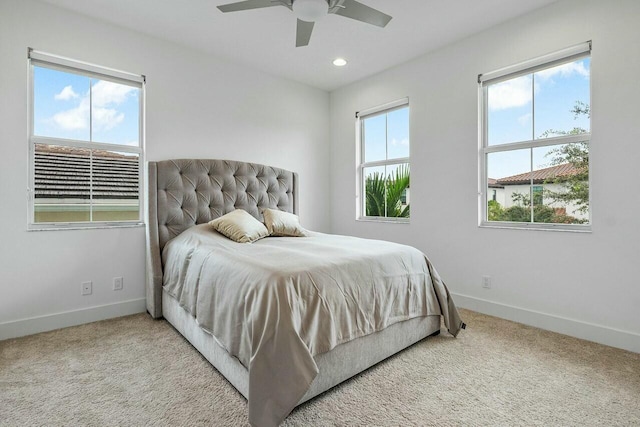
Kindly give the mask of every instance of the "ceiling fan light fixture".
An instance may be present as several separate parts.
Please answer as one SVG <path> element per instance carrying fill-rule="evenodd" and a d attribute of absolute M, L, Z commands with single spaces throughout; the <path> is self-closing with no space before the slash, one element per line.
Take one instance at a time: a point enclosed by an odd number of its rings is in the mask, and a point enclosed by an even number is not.
<path fill-rule="evenodd" d="M 303 21 L 310 22 L 315 22 L 328 14 L 328 2 L 325 0 L 295 0 L 292 5 L 292 9 L 297 18 Z"/>
<path fill-rule="evenodd" d="M 328 14 L 333 14 L 383 28 L 388 24 L 392 17 L 380 11 L 365 5 L 356 0 L 243 0 L 217 6 L 220 11 L 224 13 L 266 8 L 277 6 L 285 7 L 293 12 L 297 16 L 296 33 L 296 47 L 308 46 L 316 22 Z"/>

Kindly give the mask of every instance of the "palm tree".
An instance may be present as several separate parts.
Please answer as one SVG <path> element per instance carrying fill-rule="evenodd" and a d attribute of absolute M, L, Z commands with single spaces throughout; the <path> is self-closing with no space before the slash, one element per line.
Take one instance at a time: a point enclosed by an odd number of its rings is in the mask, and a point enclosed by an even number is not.
<path fill-rule="evenodd" d="M 397 217 L 408 218 L 410 214 L 410 205 L 403 206 L 402 201 L 403 196 L 410 185 L 410 172 L 409 165 L 401 165 L 393 173 L 386 177 L 382 173 L 376 172 L 366 178 L 365 184 L 366 206 L 366 216 L 391 217 Z"/>

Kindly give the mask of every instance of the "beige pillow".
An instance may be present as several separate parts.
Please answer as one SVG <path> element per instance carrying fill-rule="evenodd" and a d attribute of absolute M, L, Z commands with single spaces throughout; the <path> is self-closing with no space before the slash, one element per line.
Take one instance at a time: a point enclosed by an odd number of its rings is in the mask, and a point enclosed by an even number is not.
<path fill-rule="evenodd" d="M 268 236 L 269 233 L 263 224 L 247 212 L 241 209 L 237 209 L 209 222 L 214 229 L 230 239 L 240 243 L 251 243 Z"/>
<path fill-rule="evenodd" d="M 283 211 L 271 209 L 265 209 L 263 212 L 264 222 L 270 235 L 276 236 L 297 237 L 304 237 L 308 236 L 306 229 L 302 228 L 296 215 Z"/>

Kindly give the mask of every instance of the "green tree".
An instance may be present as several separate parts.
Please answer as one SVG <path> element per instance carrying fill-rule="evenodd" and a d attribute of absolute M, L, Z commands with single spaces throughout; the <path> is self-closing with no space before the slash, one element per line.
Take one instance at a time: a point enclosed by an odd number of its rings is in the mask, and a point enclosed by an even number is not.
<path fill-rule="evenodd" d="M 551 165 L 571 164 L 575 172 L 569 175 L 552 177 L 545 180 L 544 184 L 562 184 L 562 191 L 553 191 L 545 188 L 542 194 L 534 192 L 533 220 L 537 223 L 553 223 L 576 224 L 588 222 L 588 220 L 576 218 L 559 209 L 548 206 L 554 203 L 565 205 L 572 204 L 577 207 L 575 212 L 587 213 L 589 209 L 589 155 L 587 142 L 576 142 L 562 145 L 551 150 L 547 155 L 551 157 Z M 504 208 L 496 201 L 488 201 L 488 220 L 496 221 L 531 222 L 531 198 L 530 194 L 513 193 L 512 198 L 514 205 L 508 208 Z M 586 133 L 586 129 L 575 127 L 569 131 L 547 130 L 541 134 L 541 138 L 545 138 L 557 136 L 578 135 Z M 571 111 L 576 119 L 583 114 L 590 118 L 590 105 L 577 101 Z M 544 204 L 542 200 L 550 200 L 549 204 Z"/>
<path fill-rule="evenodd" d="M 365 184 L 366 206 L 366 216 L 384 216 L 386 200 L 385 201 L 386 187 L 384 174 L 376 172 L 366 178 Z"/>
<path fill-rule="evenodd" d="M 575 170 L 575 173 L 564 176 L 558 176 L 549 178 L 544 182 L 547 184 L 555 183 L 562 184 L 562 191 L 557 191 L 545 190 L 544 196 L 554 202 L 558 202 L 566 205 L 571 204 L 577 206 L 576 211 L 584 214 L 588 212 L 589 208 L 589 149 L 587 142 L 578 142 L 563 145 L 550 151 L 546 156 L 551 156 L 551 165 L 571 164 Z M 586 133 L 585 129 L 579 127 L 575 127 L 569 131 L 548 130 L 543 133 L 541 137 L 568 135 L 577 135 Z M 590 118 L 590 106 L 585 103 L 577 101 L 572 111 L 575 119 L 584 114 Z M 575 220 L 578 222 L 586 222 L 586 220 Z"/>
<path fill-rule="evenodd" d="M 394 173 L 386 177 L 384 174 L 376 172 L 366 178 L 365 183 L 366 211 L 366 216 L 395 217 L 409 218 L 410 214 L 410 208 L 409 204 L 403 207 L 402 200 L 410 184 L 410 171 L 408 165 L 402 165 L 397 168 Z"/>
<path fill-rule="evenodd" d="M 488 203 L 488 220 L 491 221 L 501 221 L 504 213 L 504 210 L 500 204 L 495 200 L 489 200 Z"/>
<path fill-rule="evenodd" d="M 503 209 L 495 202 L 500 207 L 496 219 L 488 218 L 491 220 L 515 222 L 531 222 L 531 199 L 529 194 L 515 193 L 512 196 L 513 206 Z M 572 216 L 567 215 L 563 213 L 558 213 L 556 209 L 544 204 L 535 202 L 533 209 L 533 219 L 535 223 L 563 223 L 568 224 L 581 222 L 580 220 Z"/>
<path fill-rule="evenodd" d="M 502 221 L 527 222 L 531 222 L 531 198 L 529 194 L 515 193 L 511 195 L 514 205 L 504 210 L 502 217 Z M 533 216 L 534 222 L 550 223 L 554 222 L 555 213 L 554 209 L 541 203 L 535 202 L 533 210 Z"/>

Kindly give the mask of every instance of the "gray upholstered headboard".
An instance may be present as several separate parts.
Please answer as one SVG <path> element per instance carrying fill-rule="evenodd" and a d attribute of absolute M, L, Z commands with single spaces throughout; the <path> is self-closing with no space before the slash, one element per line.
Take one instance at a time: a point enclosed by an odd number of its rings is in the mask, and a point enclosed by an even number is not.
<path fill-rule="evenodd" d="M 147 254 L 146 293 L 147 309 L 154 318 L 162 317 L 162 251 L 167 242 L 191 226 L 209 221 L 239 208 L 244 209 L 262 222 L 261 211 L 265 208 L 279 209 L 287 212 L 298 213 L 297 174 L 283 169 L 257 164 L 223 160 L 179 159 L 154 162 L 148 162 L 147 167 Z"/>

